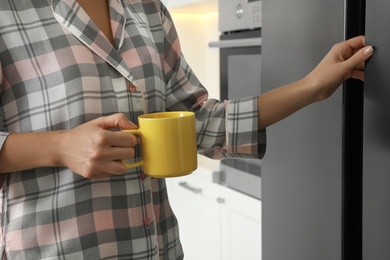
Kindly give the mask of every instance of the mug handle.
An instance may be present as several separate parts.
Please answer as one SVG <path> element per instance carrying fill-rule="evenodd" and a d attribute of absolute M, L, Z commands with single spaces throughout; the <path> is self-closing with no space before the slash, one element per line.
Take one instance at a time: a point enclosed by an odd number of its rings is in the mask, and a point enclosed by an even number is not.
<path fill-rule="evenodd" d="M 123 160 L 122 161 L 126 168 L 134 168 L 142 166 L 144 164 L 144 160 L 141 160 L 137 162 L 132 163 L 128 163 Z M 133 129 L 129 130 L 122 130 L 122 131 L 134 134 L 134 135 L 141 136 L 142 134 L 140 129 Z"/>

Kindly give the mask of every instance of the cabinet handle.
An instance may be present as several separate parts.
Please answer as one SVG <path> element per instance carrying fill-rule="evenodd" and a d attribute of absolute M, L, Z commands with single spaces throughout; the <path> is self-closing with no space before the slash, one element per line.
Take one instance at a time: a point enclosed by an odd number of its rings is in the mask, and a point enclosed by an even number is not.
<path fill-rule="evenodd" d="M 225 204 L 225 199 L 220 197 L 218 197 L 217 200 L 218 203 L 221 204 Z"/>
<path fill-rule="evenodd" d="M 180 186 L 196 194 L 200 194 L 202 193 L 202 189 L 193 187 L 186 182 L 180 182 L 179 185 Z"/>

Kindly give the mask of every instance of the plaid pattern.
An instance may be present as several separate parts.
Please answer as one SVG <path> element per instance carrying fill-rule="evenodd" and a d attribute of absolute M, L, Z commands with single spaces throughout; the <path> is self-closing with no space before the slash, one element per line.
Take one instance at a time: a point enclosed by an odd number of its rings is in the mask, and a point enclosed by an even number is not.
<path fill-rule="evenodd" d="M 100 116 L 120 112 L 125 113 L 129 119 L 137 123 L 138 115 L 148 112 L 172 110 L 190 110 L 196 113 L 199 152 L 213 158 L 236 157 L 262 157 L 265 149 L 264 133 L 257 132 L 257 101 L 255 97 L 232 101 L 221 102 L 207 99 L 207 92 L 194 75 L 181 54 L 176 32 L 169 14 L 159 0 L 110 0 L 110 14 L 115 43 L 114 48 L 74 0 L 0 0 L 0 122 L 0 150 L 8 134 L 14 132 L 47 131 L 62 129 L 70 129 Z M 182 259 L 183 255 L 179 239 L 177 221 L 169 205 L 164 179 L 144 178 L 140 168 L 129 170 L 129 174 L 100 180 L 85 179 L 65 168 L 54 168 L 46 167 L 9 174 L 1 191 L 0 236 L 0 253 L 9 259 Z"/>

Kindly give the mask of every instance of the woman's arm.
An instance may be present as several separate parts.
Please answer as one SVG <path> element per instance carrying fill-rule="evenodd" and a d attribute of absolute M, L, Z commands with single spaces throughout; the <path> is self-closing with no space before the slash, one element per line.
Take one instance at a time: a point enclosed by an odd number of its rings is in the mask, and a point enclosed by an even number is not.
<path fill-rule="evenodd" d="M 270 125 L 279 121 L 306 106 L 315 102 L 323 100 L 331 96 L 334 92 L 342 83 L 346 79 L 351 77 L 357 79 L 364 80 L 364 63 L 373 53 L 373 48 L 370 46 L 365 47 L 365 40 L 364 36 L 358 36 L 347 41 L 335 44 L 331 50 L 311 73 L 303 79 L 291 84 L 284 86 L 263 94 L 259 96 L 258 101 L 259 117 L 259 129 L 263 129 Z"/>
<path fill-rule="evenodd" d="M 10 134 L 5 141 L 0 152 L 0 173 L 14 172 L 29 169 L 40 167 L 67 167 L 79 174 L 87 178 L 101 178 L 125 173 L 126 169 L 121 161 L 134 157 L 134 147 L 137 142 L 136 138 L 131 134 L 119 131 L 111 131 L 110 129 L 118 127 L 125 129 L 135 128 L 135 125 L 128 120 L 123 114 L 115 114 L 110 116 L 96 119 L 70 130 L 46 132 L 16 133 Z"/>

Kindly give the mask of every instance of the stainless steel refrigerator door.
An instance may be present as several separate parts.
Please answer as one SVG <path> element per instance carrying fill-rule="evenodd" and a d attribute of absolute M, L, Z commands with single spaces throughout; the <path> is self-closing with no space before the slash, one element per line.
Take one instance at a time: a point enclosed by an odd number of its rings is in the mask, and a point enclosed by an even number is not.
<path fill-rule="evenodd" d="M 342 194 L 342 91 L 340 88 L 330 99 L 303 109 L 292 116 L 267 129 L 267 153 L 262 161 L 263 249 L 263 259 L 268 260 L 288 259 L 293 260 L 337 260 L 342 258 L 341 234 Z M 262 63 L 262 88 L 263 92 L 300 79 L 312 70 L 335 43 L 344 40 L 344 1 L 334 0 L 263 0 Z"/>
<path fill-rule="evenodd" d="M 390 249 L 389 245 L 390 241 L 390 80 L 389 76 L 390 68 L 390 33 L 389 29 L 390 21 L 390 1 L 386 0 L 368 0 L 366 6 L 366 42 L 375 46 L 375 53 L 366 66 L 365 83 L 364 116 L 363 149 L 364 147 L 363 158 L 363 260 L 374 260 L 390 259 Z"/>

